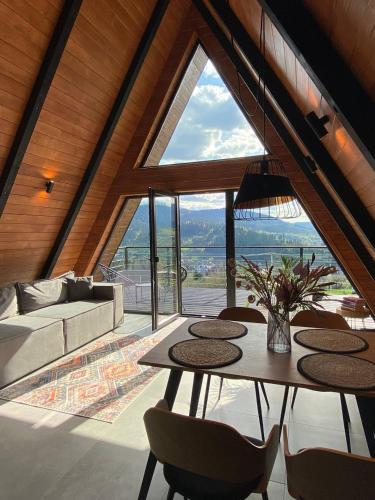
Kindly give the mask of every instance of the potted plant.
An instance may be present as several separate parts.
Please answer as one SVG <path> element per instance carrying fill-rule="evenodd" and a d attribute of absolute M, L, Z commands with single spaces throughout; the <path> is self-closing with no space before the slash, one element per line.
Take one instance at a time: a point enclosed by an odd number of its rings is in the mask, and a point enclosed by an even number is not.
<path fill-rule="evenodd" d="M 236 284 L 237 288 L 244 287 L 249 291 L 248 302 L 263 306 L 268 310 L 267 348 L 277 353 L 289 352 L 291 348 L 289 314 L 298 309 L 308 309 L 313 310 L 323 307 L 313 297 L 327 295 L 326 288 L 335 284 L 335 282 L 323 281 L 321 279 L 337 272 L 335 267 L 322 265 L 314 267 L 315 253 L 304 265 L 295 259 L 283 256 L 281 267 L 277 269 L 267 264 L 262 268 L 244 256 L 241 257 L 241 263 L 234 265 L 233 271 L 237 279 Z"/>

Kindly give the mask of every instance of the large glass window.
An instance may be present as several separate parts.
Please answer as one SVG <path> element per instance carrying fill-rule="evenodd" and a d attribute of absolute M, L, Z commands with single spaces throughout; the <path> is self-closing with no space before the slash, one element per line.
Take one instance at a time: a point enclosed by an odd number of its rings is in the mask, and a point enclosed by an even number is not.
<path fill-rule="evenodd" d="M 259 155 L 263 153 L 263 146 L 211 61 L 208 58 L 202 47 L 198 46 L 195 51 L 187 68 L 175 95 L 165 115 L 144 161 L 144 166 L 150 166 L 212 160 Z"/>
<path fill-rule="evenodd" d="M 227 305 L 226 263 L 225 218 L 225 193 L 212 193 L 210 194 L 184 195 L 180 196 L 180 223 L 181 245 L 181 263 L 186 272 L 186 278 L 182 283 L 182 314 L 211 315 L 217 315 Z"/>
<path fill-rule="evenodd" d="M 167 196 L 157 197 L 156 214 L 156 241 L 159 260 L 157 264 L 159 313 L 164 318 L 178 311 L 186 315 L 217 316 L 220 311 L 229 305 L 247 306 L 247 290 L 235 289 L 233 278 L 228 280 L 226 269 L 228 250 L 234 246 L 237 263 L 243 255 L 261 265 L 269 264 L 278 267 L 282 265 L 281 256 L 288 256 L 306 262 L 315 252 L 317 264 L 337 265 L 334 258 L 305 214 L 292 222 L 284 220 L 234 221 L 234 238 L 230 242 L 228 238 L 232 233 L 226 227 L 226 192 L 180 195 L 181 293 L 175 288 L 177 272 L 176 234 L 173 229 L 174 212 Z M 96 279 L 104 279 L 123 283 L 125 295 L 124 306 L 126 312 L 148 315 L 152 312 L 151 289 L 149 203 L 148 198 L 129 199 L 115 227 L 98 264 Z M 326 279 L 338 282 L 329 292 L 330 300 L 323 303 L 326 309 L 334 311 L 339 307 L 342 296 L 354 293 L 352 287 L 340 267 L 339 273 Z"/>
<path fill-rule="evenodd" d="M 263 147 L 257 136 L 245 118 L 234 99 L 212 63 L 208 60 L 173 134 L 161 160 L 159 164 L 173 164 L 185 162 L 202 161 L 258 155 L 263 153 Z"/>

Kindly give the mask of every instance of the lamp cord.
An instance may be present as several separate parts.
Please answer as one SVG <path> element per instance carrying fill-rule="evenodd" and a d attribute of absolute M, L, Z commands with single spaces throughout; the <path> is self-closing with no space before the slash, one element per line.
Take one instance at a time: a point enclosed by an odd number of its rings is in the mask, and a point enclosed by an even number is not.
<path fill-rule="evenodd" d="M 266 51 L 265 40 L 265 15 L 263 7 L 261 13 L 260 36 L 260 49 L 263 56 L 262 61 L 262 68 L 263 90 L 263 122 L 263 160 L 265 159 L 266 153 L 266 116 L 265 109 L 266 97 L 265 74 L 265 66 L 266 62 L 265 61 L 266 56 L 265 49 Z M 260 79 L 260 69 L 259 71 L 259 81 Z"/>
<path fill-rule="evenodd" d="M 257 91 L 255 97 L 254 95 L 256 101 L 254 109 L 252 112 L 249 112 L 246 106 L 244 105 L 241 88 L 241 78 L 243 82 L 243 79 L 239 72 L 237 68 L 236 69 L 237 85 L 239 100 L 241 104 L 242 109 L 246 116 L 250 118 L 256 116 L 257 112 L 259 108 L 260 101 L 261 77 L 260 72 L 258 72 L 258 76 Z M 234 51 L 238 52 L 237 48 L 234 41 L 233 33 L 230 30 L 230 38 L 232 47 Z M 260 30 L 259 41 L 259 47 L 261 51 L 262 35 Z M 228 7 L 230 7 L 230 0 L 226 0 Z"/>
<path fill-rule="evenodd" d="M 253 111 L 249 112 L 244 104 L 241 89 L 241 85 L 240 76 L 243 81 L 243 79 L 236 67 L 237 85 L 239 99 L 242 109 L 248 118 L 255 117 L 260 106 L 260 95 L 262 90 L 263 125 L 262 130 L 263 139 L 262 143 L 263 147 L 263 160 L 266 156 L 266 115 L 265 110 L 266 96 L 265 73 L 266 58 L 265 31 L 265 16 L 264 9 L 262 9 L 260 19 L 259 45 L 259 49 L 263 57 L 261 66 L 258 71 L 258 75 L 257 90 L 255 98 L 256 100 L 255 106 Z M 238 52 L 237 48 L 234 41 L 233 33 L 230 30 L 230 38 L 232 47 L 234 51 Z M 230 0 L 226 0 L 228 7 L 230 7 Z"/>

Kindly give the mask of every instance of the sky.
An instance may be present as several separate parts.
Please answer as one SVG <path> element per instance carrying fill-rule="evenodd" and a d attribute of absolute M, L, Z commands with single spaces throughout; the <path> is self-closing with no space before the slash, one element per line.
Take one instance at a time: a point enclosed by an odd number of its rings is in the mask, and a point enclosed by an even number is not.
<path fill-rule="evenodd" d="M 263 146 L 248 123 L 210 60 L 209 59 L 199 79 L 191 97 L 183 113 L 160 163 L 165 164 L 239 157 L 244 156 L 258 155 L 263 153 Z"/>
<path fill-rule="evenodd" d="M 263 154 L 263 146 L 244 116 L 210 60 L 208 60 L 189 101 L 180 119 L 162 158 L 159 164 L 168 164 L 258 155 Z M 221 208 L 225 208 L 225 197 L 223 193 L 209 193 L 211 194 L 189 195 L 181 197 L 181 207 L 192 210 Z M 304 211 L 299 218 L 286 220 L 290 222 L 300 222 L 309 220 Z"/>

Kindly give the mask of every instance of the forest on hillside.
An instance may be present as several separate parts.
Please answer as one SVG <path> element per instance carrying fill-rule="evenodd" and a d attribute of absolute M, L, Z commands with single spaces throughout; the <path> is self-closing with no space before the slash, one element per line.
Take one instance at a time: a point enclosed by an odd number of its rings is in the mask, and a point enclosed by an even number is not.
<path fill-rule="evenodd" d="M 285 246 L 291 245 L 314 246 L 324 245 L 313 225 L 309 222 L 299 222 L 291 223 L 278 219 L 265 221 L 235 221 L 235 230 L 236 246 Z M 197 246 L 212 247 L 225 245 L 225 209 L 190 210 L 181 208 L 180 215 L 181 246 Z M 149 231 L 148 206 L 142 204 L 137 211 L 127 232 L 122 242 L 122 246 L 149 246 Z M 157 228 L 159 245 L 170 245 L 170 233 L 168 229 L 171 223 L 171 210 L 166 206 L 159 206 L 157 212 Z"/>

